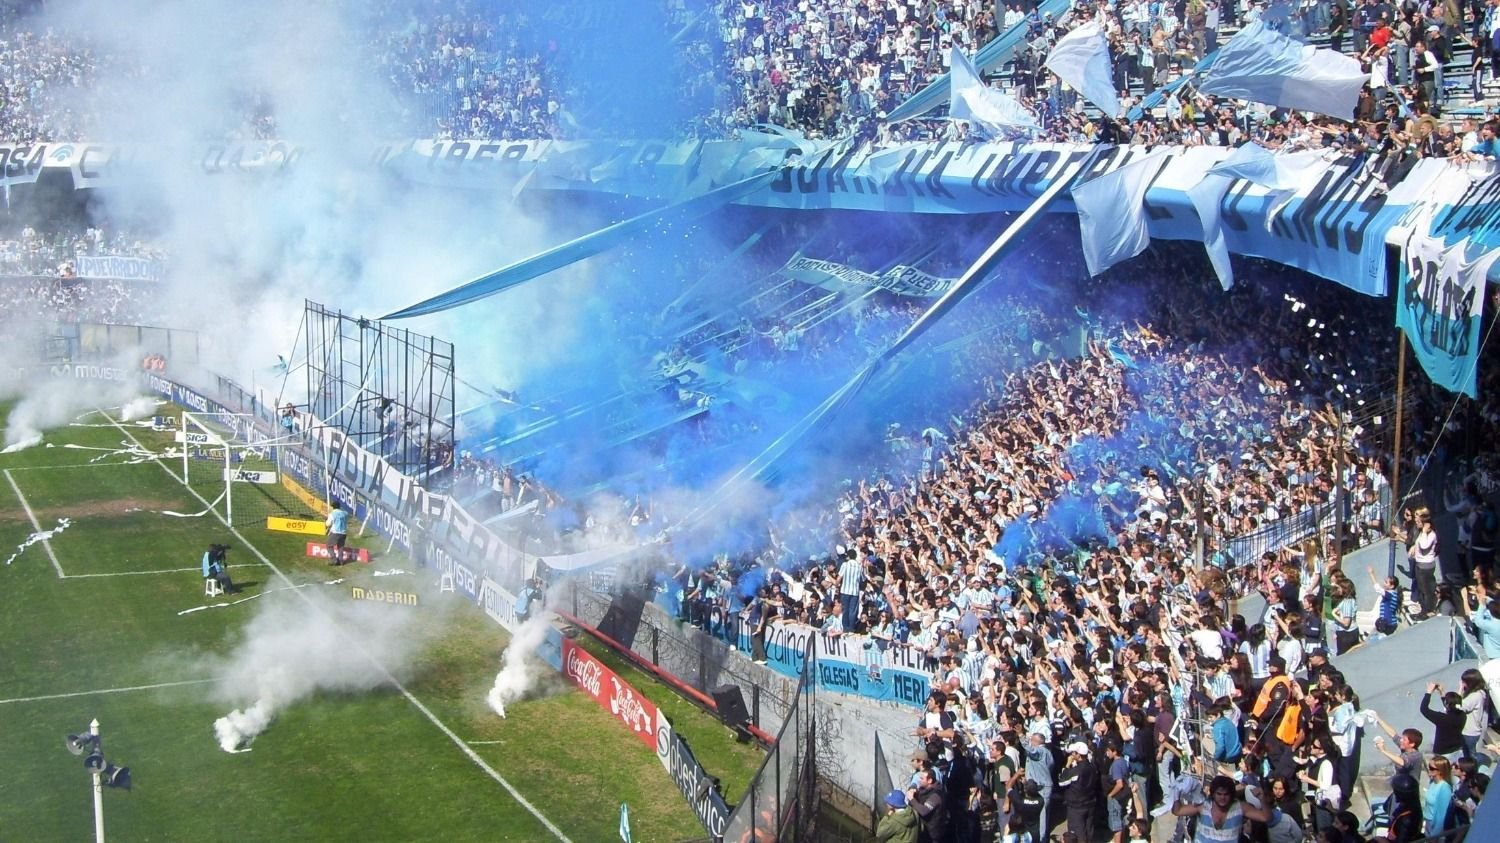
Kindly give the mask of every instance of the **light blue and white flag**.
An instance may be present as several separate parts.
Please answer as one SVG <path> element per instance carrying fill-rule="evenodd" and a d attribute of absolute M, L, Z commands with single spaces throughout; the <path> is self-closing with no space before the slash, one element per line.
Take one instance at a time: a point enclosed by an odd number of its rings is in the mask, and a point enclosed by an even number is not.
<path fill-rule="evenodd" d="M 1160 150 L 1134 162 L 1074 186 L 1071 192 L 1078 214 L 1085 260 L 1091 275 L 1098 275 L 1116 263 L 1134 257 L 1147 248 L 1150 239 L 1144 206 L 1145 191 L 1170 157 L 1168 151 Z"/>
<path fill-rule="evenodd" d="M 1331 50 L 1304 45 L 1274 31 L 1263 22 L 1255 22 L 1244 28 L 1222 48 L 1211 72 L 1199 88 L 1202 93 L 1250 100 L 1290 109 L 1310 111 L 1346 119 L 1353 115 L 1360 90 L 1369 78 L 1356 59 Z"/>
<path fill-rule="evenodd" d="M 1120 103 L 1115 89 L 1107 39 L 1097 21 L 1091 21 L 1070 32 L 1058 41 L 1045 61 L 1046 67 L 1112 118 L 1120 114 Z"/>
<path fill-rule="evenodd" d="M 979 129 L 981 134 L 994 138 L 1001 138 L 1020 132 L 1033 136 L 1040 130 L 1036 117 L 1014 98 L 999 90 L 986 85 L 970 58 L 958 47 L 953 46 L 950 56 L 950 94 L 949 113 L 950 119 L 968 121 Z"/>
<path fill-rule="evenodd" d="M 1430 236 L 1432 213 L 1431 208 L 1412 230 L 1403 248 L 1395 323 L 1405 334 L 1418 361 L 1434 383 L 1450 391 L 1477 398 L 1477 370 L 1481 320 L 1486 290 L 1486 278 L 1500 251 L 1480 251 L 1477 257 L 1471 257 L 1464 241 L 1448 245 L 1441 237 Z"/>
<path fill-rule="evenodd" d="M 1238 178 L 1271 190 L 1271 204 L 1265 216 L 1268 226 L 1276 219 L 1276 215 L 1295 195 L 1296 189 L 1311 172 L 1327 165 L 1321 153 L 1312 151 L 1283 154 L 1277 154 L 1259 144 L 1247 143 L 1236 149 L 1224 160 L 1209 169 L 1201 182 L 1188 190 L 1188 195 L 1198 214 L 1203 230 L 1203 241 L 1209 257 L 1223 288 L 1227 290 L 1233 285 L 1234 278 L 1220 215 L 1222 199 L 1233 182 Z"/>
<path fill-rule="evenodd" d="M 626 803 L 621 803 L 619 811 L 619 833 L 623 843 L 632 843 L 632 839 L 630 827 L 628 808 Z"/>

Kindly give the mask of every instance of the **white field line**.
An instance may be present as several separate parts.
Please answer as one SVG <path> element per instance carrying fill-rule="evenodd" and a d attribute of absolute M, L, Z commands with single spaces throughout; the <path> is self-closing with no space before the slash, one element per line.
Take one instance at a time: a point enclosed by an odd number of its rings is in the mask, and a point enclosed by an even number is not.
<path fill-rule="evenodd" d="M 14 480 L 9 470 L 5 470 L 4 475 L 21 504 L 36 533 L 44 532 L 27 500 Z M 42 544 L 57 574 L 58 578 L 63 579 L 67 578 L 51 545 L 49 539 L 42 539 Z"/>
<path fill-rule="evenodd" d="M 563 843 L 573 842 L 529 801 L 506 779 L 471 748 L 419 700 L 379 662 L 364 649 L 361 642 L 341 631 L 346 640 L 380 670 L 390 684 L 436 728 L 467 756 L 469 760 L 499 784 L 555 837 Z M 297 585 L 218 512 L 212 514 L 259 559 L 289 586 Z M 157 457 L 152 457 L 154 462 L 203 504 L 211 509 L 209 503 L 188 484 L 178 477 Z M 145 449 L 131 432 L 111 419 L 117 429 L 138 447 Z M 315 611 L 322 613 L 321 608 L 299 590 L 298 595 Z"/>
<path fill-rule="evenodd" d="M 98 695 L 150 690 L 163 688 L 212 683 L 219 680 L 213 678 L 200 679 L 103 689 L 66 693 L 13 698 L 9 699 L 0 699 L 0 705 L 35 702 Z"/>
<path fill-rule="evenodd" d="M 100 573 L 66 575 L 68 579 L 98 578 L 113 577 L 151 575 L 190 572 L 201 572 L 201 566 L 183 568 L 137 571 Z M 260 568 L 265 566 L 258 564 L 231 564 L 228 568 Z"/>
<path fill-rule="evenodd" d="M 18 466 L 7 470 L 13 472 L 40 471 L 70 469 L 95 468 L 122 466 L 133 466 L 143 464 L 139 462 L 105 462 L 101 461 L 75 464 Z"/>

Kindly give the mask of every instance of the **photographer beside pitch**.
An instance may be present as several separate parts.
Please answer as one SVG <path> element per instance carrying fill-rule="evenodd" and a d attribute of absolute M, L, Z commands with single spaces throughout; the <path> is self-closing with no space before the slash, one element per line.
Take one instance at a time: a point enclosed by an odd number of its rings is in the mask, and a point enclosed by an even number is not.
<path fill-rule="evenodd" d="M 239 590 L 234 586 L 227 571 L 226 556 L 229 545 L 211 544 L 202 556 L 202 573 L 205 580 L 212 578 L 216 580 L 224 593 L 235 593 Z"/>
<path fill-rule="evenodd" d="M 340 501 L 335 500 L 325 520 L 325 526 L 327 530 L 327 538 L 325 545 L 329 559 L 328 565 L 342 565 L 345 561 L 345 545 L 347 537 L 349 514 L 342 506 Z"/>

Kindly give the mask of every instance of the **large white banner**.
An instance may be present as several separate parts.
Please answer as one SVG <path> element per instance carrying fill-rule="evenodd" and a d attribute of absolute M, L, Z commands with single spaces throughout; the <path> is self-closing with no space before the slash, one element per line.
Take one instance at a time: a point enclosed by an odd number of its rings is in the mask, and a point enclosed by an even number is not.
<path fill-rule="evenodd" d="M 865 272 L 844 264 L 800 256 L 794 257 L 776 273 L 780 276 L 790 278 L 834 292 L 847 292 L 851 287 L 860 292 L 873 288 L 880 288 L 897 295 L 928 298 L 940 296 L 951 287 L 955 279 L 935 276 L 907 265 L 897 265 L 881 275 Z"/>
<path fill-rule="evenodd" d="M 151 281 L 160 281 L 164 275 L 165 269 L 161 262 L 153 259 L 127 256 L 98 255 L 94 256 L 77 256 L 74 262 L 77 275 L 82 278 Z"/>

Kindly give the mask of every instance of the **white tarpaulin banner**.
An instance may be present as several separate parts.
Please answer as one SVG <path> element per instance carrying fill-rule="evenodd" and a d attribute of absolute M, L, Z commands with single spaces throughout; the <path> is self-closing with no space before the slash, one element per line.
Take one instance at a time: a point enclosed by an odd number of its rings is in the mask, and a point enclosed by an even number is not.
<path fill-rule="evenodd" d="M 95 255 L 93 256 L 77 256 L 74 261 L 77 275 L 82 278 L 154 281 L 160 281 L 164 274 L 164 266 L 154 259 L 125 256 Z"/>
<path fill-rule="evenodd" d="M 916 297 L 938 297 L 950 288 L 955 279 L 934 276 L 910 266 L 898 265 L 880 275 L 865 272 L 844 264 L 800 256 L 794 257 L 776 273 L 780 276 L 790 278 L 834 292 L 846 292 L 852 287 L 862 292 L 871 288 L 880 288 L 897 295 Z"/>

